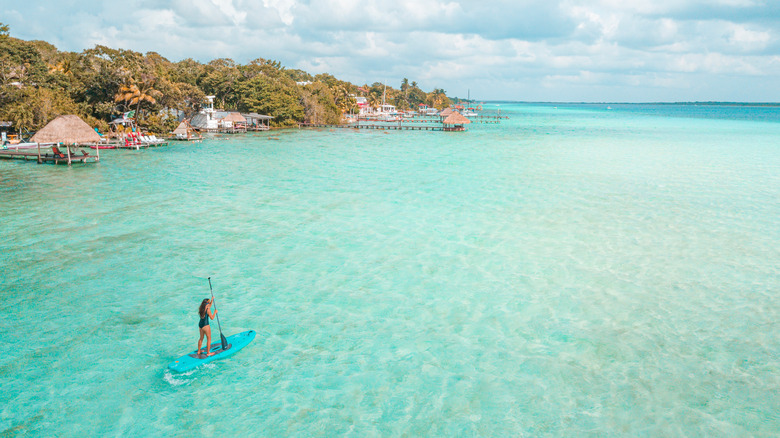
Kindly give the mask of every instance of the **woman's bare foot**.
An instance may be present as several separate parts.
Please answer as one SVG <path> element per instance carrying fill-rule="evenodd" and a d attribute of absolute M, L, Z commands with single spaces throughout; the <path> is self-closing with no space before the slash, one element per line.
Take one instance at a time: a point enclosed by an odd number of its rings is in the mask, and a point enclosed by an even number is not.
<path fill-rule="evenodd" d="M 206 355 L 207 357 L 215 355 L 217 353 L 207 353 Z"/>

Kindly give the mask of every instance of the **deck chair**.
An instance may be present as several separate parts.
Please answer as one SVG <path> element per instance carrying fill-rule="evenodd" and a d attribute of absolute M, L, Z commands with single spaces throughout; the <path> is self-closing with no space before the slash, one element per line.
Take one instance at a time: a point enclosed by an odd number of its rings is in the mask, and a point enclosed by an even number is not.
<path fill-rule="evenodd" d="M 52 152 L 55 158 L 66 158 L 66 154 L 60 151 L 58 147 L 56 146 L 52 146 Z"/>

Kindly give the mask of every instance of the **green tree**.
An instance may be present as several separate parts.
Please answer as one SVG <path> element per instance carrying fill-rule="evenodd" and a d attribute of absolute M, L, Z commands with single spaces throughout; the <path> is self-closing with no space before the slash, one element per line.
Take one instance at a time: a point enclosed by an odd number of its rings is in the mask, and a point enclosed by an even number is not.
<path fill-rule="evenodd" d="M 154 88 L 155 79 L 151 77 L 146 77 L 137 83 L 121 86 L 114 98 L 114 102 L 123 102 L 126 109 L 129 109 L 135 106 L 136 118 L 141 119 L 141 105 L 145 103 L 152 105 L 157 103 L 156 99 L 162 96 L 162 93 Z"/>
<path fill-rule="evenodd" d="M 321 82 L 316 82 L 302 88 L 301 103 L 304 108 L 304 121 L 309 123 L 332 124 L 339 124 L 341 117 L 341 111 L 335 103 L 335 99 L 327 85 Z"/>
<path fill-rule="evenodd" d="M 155 52 L 142 53 L 98 45 L 81 53 L 61 52 L 53 45 L 43 41 L 25 41 L 10 37 L 8 26 L 0 22 L 0 114 L 24 129 L 36 129 L 58 114 L 77 113 L 94 125 L 103 125 L 122 110 L 136 109 L 138 122 L 159 130 L 168 130 L 181 115 L 191 115 L 199 110 L 206 94 L 216 95 L 218 107 L 273 115 L 275 126 L 290 126 L 305 120 L 323 123 L 336 123 L 344 113 L 356 109 L 354 95 L 359 94 L 367 97 L 371 105 L 377 106 L 383 102 L 395 104 L 401 110 L 426 102 L 440 108 L 449 104 L 449 99 L 441 88 L 425 94 L 415 82 L 404 78 L 398 90 L 379 82 L 361 88 L 327 73 L 314 76 L 302 70 L 287 69 L 278 61 L 258 58 L 242 66 L 227 58 L 216 59 L 206 64 L 190 59 L 172 62 Z M 298 86 L 295 82 L 313 82 L 305 86 Z"/>
<path fill-rule="evenodd" d="M 33 44 L 7 36 L 0 39 L 0 87 L 11 85 L 16 87 L 29 86 L 38 86 L 45 85 L 48 81 L 48 71 L 47 66 L 40 54 Z"/>
<path fill-rule="evenodd" d="M 450 105 L 450 101 L 446 94 L 445 90 L 441 89 L 435 89 L 430 93 L 428 95 L 427 100 L 427 104 L 440 110 Z"/>
<path fill-rule="evenodd" d="M 204 65 L 190 58 L 172 64 L 169 73 L 169 81 L 177 83 L 186 83 L 194 86 L 198 85 L 201 79 L 206 73 Z"/>
<path fill-rule="evenodd" d="M 314 77 L 310 74 L 302 70 L 296 69 L 288 69 L 284 71 L 293 81 L 297 82 L 301 82 L 314 81 Z"/>
<path fill-rule="evenodd" d="M 242 76 L 240 71 L 233 60 L 228 58 L 220 58 L 212 61 L 208 63 L 205 69 L 206 73 L 201 79 L 198 84 L 207 95 L 215 95 L 217 106 L 224 108 L 237 108 L 239 101 L 236 92 L 240 87 L 241 80 Z"/>
<path fill-rule="evenodd" d="M 116 105 L 111 105 L 114 101 L 115 96 L 119 93 L 120 87 L 135 83 L 142 80 L 142 75 L 152 76 L 151 73 L 147 73 L 148 67 L 140 53 L 121 49 L 117 50 L 98 45 L 81 53 L 71 68 L 75 80 L 78 85 L 73 91 L 74 100 L 86 103 L 92 111 L 92 115 L 97 118 L 107 120 L 118 112 Z"/>
<path fill-rule="evenodd" d="M 242 96 L 241 105 L 237 108 L 241 111 L 254 112 L 274 116 L 273 125 L 278 126 L 292 126 L 304 120 L 304 108 L 300 101 L 300 96 L 294 82 L 289 78 L 285 81 L 267 77 L 263 75 L 259 75 L 242 83 L 238 91 Z"/>
<path fill-rule="evenodd" d="M 42 127 L 59 115 L 70 114 L 84 115 L 81 107 L 77 104 L 64 92 L 41 87 L 26 87 L 17 90 L 5 104 L 0 107 L 0 119 L 11 121 L 16 129 L 23 132 L 34 131 Z"/>
<path fill-rule="evenodd" d="M 357 105 L 356 100 L 349 87 L 345 83 L 341 83 L 330 89 L 331 93 L 333 96 L 336 105 L 341 114 L 352 112 L 357 110 Z"/>
<path fill-rule="evenodd" d="M 190 116 L 197 113 L 205 99 L 205 95 L 202 90 L 196 86 L 183 82 L 172 82 L 165 80 L 160 80 L 156 86 L 162 95 L 157 99 L 157 103 L 163 108 L 176 111 L 177 115 L 182 114 L 186 116 Z"/>

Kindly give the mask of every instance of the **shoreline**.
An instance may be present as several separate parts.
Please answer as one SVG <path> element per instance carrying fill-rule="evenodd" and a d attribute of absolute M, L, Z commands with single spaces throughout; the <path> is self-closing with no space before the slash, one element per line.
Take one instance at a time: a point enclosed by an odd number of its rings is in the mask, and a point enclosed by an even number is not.
<path fill-rule="evenodd" d="M 775 107 L 780 108 L 780 102 L 744 102 L 694 101 L 668 102 L 614 102 L 608 101 L 598 102 L 554 101 L 521 101 L 499 100 L 483 100 L 484 104 L 540 104 L 563 105 L 666 105 L 671 106 L 675 105 L 680 106 L 717 106 L 740 107 Z"/>

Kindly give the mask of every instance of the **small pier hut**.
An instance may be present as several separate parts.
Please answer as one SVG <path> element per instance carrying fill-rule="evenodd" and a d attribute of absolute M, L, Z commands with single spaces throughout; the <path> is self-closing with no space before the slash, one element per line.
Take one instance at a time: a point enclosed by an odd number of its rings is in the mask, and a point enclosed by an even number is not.
<path fill-rule="evenodd" d="M 62 115 L 57 117 L 36 133 L 31 139 L 32 142 L 38 143 L 38 162 L 48 161 L 52 161 L 56 164 L 60 161 L 67 162 L 68 166 L 74 161 L 81 161 L 85 163 L 88 161 L 89 154 L 82 151 L 82 155 L 78 156 L 71 153 L 71 146 L 78 145 L 98 144 L 101 140 L 100 135 L 96 132 L 85 122 L 78 115 Z M 41 147 L 41 143 L 55 144 L 52 148 L 52 156 L 42 156 L 40 151 Z M 65 147 L 65 154 L 57 154 L 54 149 L 58 143 L 62 143 Z M 99 149 L 96 149 L 98 155 L 93 159 L 99 162 Z"/>
<path fill-rule="evenodd" d="M 202 135 L 198 132 L 185 120 L 181 122 L 177 128 L 172 132 L 171 140 L 188 141 L 197 141 L 202 140 Z"/>
<path fill-rule="evenodd" d="M 266 131 L 270 129 L 270 121 L 274 118 L 273 116 L 263 115 L 256 113 L 242 113 L 241 115 L 246 119 L 247 123 L 247 129 L 254 131 Z"/>
<path fill-rule="evenodd" d="M 443 120 L 444 131 L 465 131 L 464 125 L 472 122 L 469 119 L 457 112 L 453 111 L 450 115 Z"/>
<path fill-rule="evenodd" d="M 439 115 L 442 119 L 443 120 L 451 115 L 456 112 L 451 108 L 446 108 L 439 113 Z"/>
<path fill-rule="evenodd" d="M 246 132 L 247 128 L 247 119 L 243 117 L 240 113 L 236 112 L 230 112 L 223 118 L 222 118 L 220 122 L 222 129 L 231 132 Z"/>

